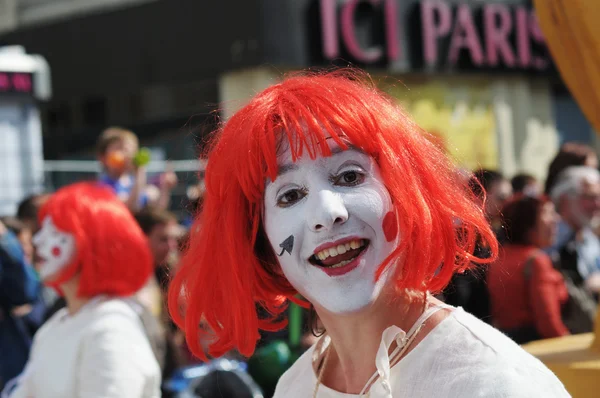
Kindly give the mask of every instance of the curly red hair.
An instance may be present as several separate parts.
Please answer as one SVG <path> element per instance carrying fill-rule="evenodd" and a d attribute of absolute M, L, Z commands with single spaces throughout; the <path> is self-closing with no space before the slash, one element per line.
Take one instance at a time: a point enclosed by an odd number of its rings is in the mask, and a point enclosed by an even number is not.
<path fill-rule="evenodd" d="M 97 183 L 85 182 L 70 185 L 60 189 L 50 197 L 40 210 L 39 215 L 40 222 L 49 215 L 58 229 L 73 235 L 76 242 L 76 253 L 68 265 L 55 277 L 48 284 L 59 289 L 61 284 L 69 280 L 79 273 L 80 277 L 78 295 L 82 297 L 91 297 L 101 294 L 128 296 L 138 291 L 148 280 L 152 273 L 153 261 L 145 236 L 129 210 L 110 189 Z"/>
<path fill-rule="evenodd" d="M 330 137 L 345 150 L 350 144 L 372 156 L 378 163 L 398 216 L 398 230 L 402 231 L 403 241 L 379 268 L 377 278 L 392 261 L 402 258 L 403 264 L 393 281 L 398 289 L 439 292 L 446 286 L 455 272 L 464 270 L 476 263 L 487 263 L 496 259 L 497 243 L 480 207 L 457 170 L 442 152 L 426 138 L 426 134 L 390 99 L 377 90 L 372 82 L 357 72 L 342 72 L 295 75 L 261 92 L 219 128 L 212 142 L 206 173 L 206 188 L 203 212 L 196 218 L 189 244 L 169 291 L 169 308 L 174 321 L 185 330 L 189 346 L 196 355 L 205 360 L 207 356 L 199 344 L 200 339 L 211 338 L 207 355 L 219 356 L 234 348 L 247 357 L 251 355 L 259 338 L 258 330 L 276 330 L 285 326 L 285 322 L 277 322 L 288 300 L 295 301 L 296 291 L 283 276 L 262 227 L 263 194 L 266 179 L 274 180 L 277 175 L 277 156 L 283 140 L 287 140 L 294 160 L 306 153 L 312 158 L 332 155 L 325 138 Z M 478 238 L 489 246 L 492 254 L 488 259 L 474 258 L 472 254 Z M 262 306 L 268 315 L 265 319 L 258 316 L 257 305 Z M 205 321 L 212 331 L 198 327 Z"/>

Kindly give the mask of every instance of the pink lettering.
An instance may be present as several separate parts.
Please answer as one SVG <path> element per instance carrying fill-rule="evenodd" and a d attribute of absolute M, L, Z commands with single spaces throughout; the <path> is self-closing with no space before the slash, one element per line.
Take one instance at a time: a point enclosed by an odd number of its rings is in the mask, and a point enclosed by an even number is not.
<path fill-rule="evenodd" d="M 393 61 L 397 60 L 400 56 L 400 48 L 399 44 L 400 36 L 398 32 L 399 23 L 398 20 L 398 14 L 395 0 L 385 0 L 384 9 L 385 16 L 386 34 L 387 54 L 389 59 Z"/>
<path fill-rule="evenodd" d="M 484 61 L 483 52 L 480 40 L 479 40 L 469 7 L 465 4 L 461 4 L 458 8 L 454 30 L 451 39 L 450 48 L 448 58 L 449 64 L 454 65 L 457 63 L 460 50 L 464 48 L 468 50 L 472 61 L 474 65 L 481 66 Z"/>
<path fill-rule="evenodd" d="M 531 64 L 531 48 L 529 40 L 529 34 L 528 21 L 529 11 L 524 7 L 520 6 L 516 8 L 516 40 L 519 65 L 525 68 Z"/>
<path fill-rule="evenodd" d="M 377 47 L 366 50 L 362 49 L 357 41 L 354 22 L 354 15 L 358 4 L 361 0 L 350 0 L 343 7 L 341 15 L 341 31 L 343 40 L 348 51 L 353 57 L 360 61 L 367 63 L 375 62 L 383 56 L 383 51 L 381 47 Z M 371 4 L 375 4 L 379 2 L 378 0 L 368 0 Z"/>
<path fill-rule="evenodd" d="M 437 64 L 438 51 L 437 44 L 437 39 L 450 33 L 451 25 L 451 11 L 447 4 L 440 1 L 434 1 L 425 0 L 421 2 L 422 31 L 423 39 L 425 64 L 429 65 L 433 65 Z M 439 16 L 438 22 L 436 25 L 435 18 L 436 14 Z"/>
<path fill-rule="evenodd" d="M 10 86 L 10 81 L 8 75 L 5 73 L 0 73 L 0 90 L 7 91 L 10 89 L 11 85 Z"/>
<path fill-rule="evenodd" d="M 32 88 L 32 83 L 31 78 L 28 74 L 17 73 L 13 75 L 12 82 L 14 87 L 16 91 L 23 92 L 30 92 Z"/>
<path fill-rule="evenodd" d="M 501 56 L 504 60 L 504 63 L 509 67 L 514 67 L 516 62 L 514 53 L 509 42 L 509 36 L 512 30 L 512 21 L 509 9 L 505 5 L 495 4 L 484 6 L 486 54 L 488 62 L 490 66 L 497 66 Z M 499 25 L 496 24 L 497 16 L 499 19 Z"/>
<path fill-rule="evenodd" d="M 336 0 L 320 0 L 321 25 L 323 40 L 323 53 L 326 58 L 331 59 L 336 58 L 339 54 L 336 14 Z"/>

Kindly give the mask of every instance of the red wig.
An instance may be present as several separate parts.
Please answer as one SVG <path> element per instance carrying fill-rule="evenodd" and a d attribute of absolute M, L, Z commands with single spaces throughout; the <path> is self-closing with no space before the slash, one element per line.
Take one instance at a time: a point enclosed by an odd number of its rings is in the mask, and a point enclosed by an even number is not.
<path fill-rule="evenodd" d="M 93 183 L 78 183 L 62 188 L 52 195 L 39 212 L 40 222 L 49 215 L 58 229 L 75 237 L 76 251 L 70 263 L 48 284 L 56 288 L 80 273 L 78 295 L 82 297 L 91 297 L 102 294 L 125 296 L 135 293 L 146 283 L 152 272 L 152 257 L 144 234 L 128 209 L 109 188 Z"/>
<path fill-rule="evenodd" d="M 497 243 L 481 209 L 456 169 L 438 147 L 429 141 L 425 133 L 389 98 L 376 89 L 372 82 L 355 72 L 335 72 L 324 74 L 292 76 L 258 94 L 218 130 L 212 144 L 205 176 L 206 188 L 203 212 L 196 218 L 188 248 L 181 261 L 181 268 L 172 281 L 169 297 L 170 312 L 176 323 L 185 330 L 189 346 L 202 359 L 208 359 L 199 344 L 199 339 L 212 338 L 207 354 L 217 357 L 234 348 L 244 355 L 251 356 L 259 336 L 258 329 L 273 330 L 282 328 L 286 322 L 275 322 L 297 293 L 282 275 L 275 255 L 269 245 L 262 227 L 263 195 L 266 179 L 274 180 L 277 175 L 277 156 L 283 140 L 288 140 L 293 161 L 306 153 L 312 158 L 332 155 L 325 138 L 331 136 L 340 147 L 347 149 L 349 144 L 359 148 L 377 161 L 397 214 L 398 230 L 403 232 L 401 244 L 379 268 L 377 278 L 393 260 L 404 259 L 393 282 L 399 291 L 406 289 L 439 292 L 446 286 L 454 273 L 469 268 L 474 263 L 489 263 L 497 256 Z M 490 247 L 492 255 L 487 259 L 474 258 L 472 254 L 478 238 Z M 270 316 L 259 318 L 256 306 L 263 307 Z M 207 321 L 213 333 L 198 328 L 201 321 Z"/>

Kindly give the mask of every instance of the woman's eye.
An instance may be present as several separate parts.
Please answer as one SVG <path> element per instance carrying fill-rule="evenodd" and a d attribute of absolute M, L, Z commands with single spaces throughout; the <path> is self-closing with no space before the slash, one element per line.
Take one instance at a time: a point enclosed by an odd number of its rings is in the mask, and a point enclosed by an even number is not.
<path fill-rule="evenodd" d="M 277 201 L 277 205 L 281 207 L 287 207 L 292 205 L 302 199 L 305 195 L 305 193 L 298 189 L 294 189 L 285 192 L 280 196 Z"/>
<path fill-rule="evenodd" d="M 361 184 L 364 181 L 365 177 L 363 173 L 356 171 L 346 171 L 339 175 L 336 179 L 335 184 L 343 186 L 353 186 Z"/>

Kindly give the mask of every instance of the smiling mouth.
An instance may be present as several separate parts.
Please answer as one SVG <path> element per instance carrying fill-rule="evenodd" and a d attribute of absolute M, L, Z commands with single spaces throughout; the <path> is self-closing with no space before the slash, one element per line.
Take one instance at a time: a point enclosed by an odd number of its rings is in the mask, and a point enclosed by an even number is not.
<path fill-rule="evenodd" d="M 354 260 L 365 250 L 366 250 L 370 242 L 366 239 L 354 239 L 338 245 L 336 246 L 332 246 L 319 251 L 314 254 L 308 259 L 311 264 L 325 268 L 340 268 L 345 266 Z"/>

